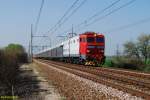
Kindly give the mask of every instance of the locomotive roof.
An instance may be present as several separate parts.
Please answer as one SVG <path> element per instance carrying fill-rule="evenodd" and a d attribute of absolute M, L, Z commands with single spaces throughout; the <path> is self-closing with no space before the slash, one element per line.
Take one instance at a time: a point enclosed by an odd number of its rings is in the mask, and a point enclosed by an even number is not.
<path fill-rule="evenodd" d="M 79 35 L 94 35 L 95 34 L 104 36 L 102 35 L 104 34 L 94 32 L 86 32 Z"/>

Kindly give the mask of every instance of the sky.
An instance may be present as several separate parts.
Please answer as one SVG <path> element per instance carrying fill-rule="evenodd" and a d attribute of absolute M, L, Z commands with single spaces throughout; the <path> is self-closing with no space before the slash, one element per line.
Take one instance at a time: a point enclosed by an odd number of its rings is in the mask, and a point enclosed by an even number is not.
<path fill-rule="evenodd" d="M 29 45 L 31 29 L 31 24 L 33 24 L 33 31 L 34 35 L 45 35 L 49 37 L 45 38 L 34 38 L 33 43 L 33 45 L 50 45 L 50 41 L 51 41 L 51 45 L 55 45 L 60 42 L 60 37 L 59 39 L 58 36 L 67 34 L 67 32 L 71 32 L 71 30 L 67 31 L 66 30 L 70 29 L 73 25 L 74 31 L 75 33 L 80 34 L 87 31 L 91 31 L 101 33 L 105 35 L 106 43 L 106 55 L 115 55 L 116 53 L 117 45 L 119 46 L 119 50 L 123 52 L 123 44 L 128 41 L 136 41 L 136 40 L 140 35 L 144 33 L 146 34 L 150 34 L 150 22 L 149 20 L 144 23 L 132 26 L 125 29 L 123 29 L 117 30 L 117 27 L 118 28 L 122 26 L 134 23 L 147 18 L 150 18 L 150 0 L 135 0 L 134 2 L 127 6 L 119 10 L 100 20 L 98 20 L 94 23 L 89 25 L 90 26 L 86 26 L 87 24 L 85 21 L 87 19 L 96 13 L 107 7 L 115 1 L 118 1 L 116 0 L 86 0 L 86 2 L 71 16 L 69 18 L 65 23 L 58 27 L 57 31 L 53 32 L 48 32 L 58 21 L 64 14 L 73 3 L 76 0 L 45 0 L 38 26 L 37 32 L 35 34 L 35 25 L 40 7 L 42 0 L 0 0 L 0 47 L 4 47 L 11 43 L 17 43 L 23 45 L 27 50 Z M 120 0 L 118 3 L 111 8 L 102 13 L 98 16 L 95 18 L 100 18 L 104 16 L 118 7 L 125 4 L 126 3 L 132 1 L 130 0 Z M 84 21 L 83 28 L 81 26 L 81 30 L 77 30 L 76 26 L 77 26 Z M 79 0 L 76 6 L 80 6 L 79 5 L 83 0 Z M 111 31 L 114 29 L 117 31 Z M 39 50 L 35 48 L 36 50 L 35 51 Z"/>

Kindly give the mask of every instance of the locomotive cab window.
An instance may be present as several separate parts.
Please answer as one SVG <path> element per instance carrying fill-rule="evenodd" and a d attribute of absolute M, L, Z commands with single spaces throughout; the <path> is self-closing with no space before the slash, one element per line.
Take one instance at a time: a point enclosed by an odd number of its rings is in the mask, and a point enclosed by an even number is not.
<path fill-rule="evenodd" d="M 86 42 L 86 38 L 80 38 L 80 42 Z"/>
<path fill-rule="evenodd" d="M 94 40 L 94 37 L 87 37 L 87 42 L 94 42 L 95 38 Z"/>
<path fill-rule="evenodd" d="M 104 38 L 100 37 L 97 37 L 96 40 L 96 42 L 104 42 Z"/>

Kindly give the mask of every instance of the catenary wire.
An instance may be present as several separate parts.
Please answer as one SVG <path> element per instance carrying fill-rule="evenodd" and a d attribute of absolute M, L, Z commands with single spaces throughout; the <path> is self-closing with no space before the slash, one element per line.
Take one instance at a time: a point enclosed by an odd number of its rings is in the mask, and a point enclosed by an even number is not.
<path fill-rule="evenodd" d="M 127 6 L 136 1 L 137 0 L 132 0 L 119 7 L 113 10 L 107 14 L 96 19 L 90 23 L 85 26 L 87 26 L 91 25 L 100 20 L 101 20 L 114 13 Z"/>
<path fill-rule="evenodd" d="M 48 33 L 52 31 L 56 29 L 54 28 L 58 27 L 56 26 L 60 24 L 65 17 L 65 15 L 66 17 L 71 10 L 72 10 L 79 0 L 75 0 L 73 3 L 64 14 L 53 27 L 49 30 L 48 30 L 47 34 Z"/>
<path fill-rule="evenodd" d="M 105 8 L 96 13 L 82 22 L 79 24 L 75 26 L 75 28 L 78 27 L 82 26 L 84 24 L 89 21 L 93 19 L 99 15 L 103 13 L 107 10 L 112 7 L 120 1 L 122 0 L 116 0 L 116 1 L 112 3 Z M 71 30 L 71 28 L 65 31 L 63 32 L 65 33 Z"/>
<path fill-rule="evenodd" d="M 94 20 L 90 23 L 88 23 L 89 21 L 86 22 L 86 25 L 85 25 L 81 27 L 76 27 L 79 29 L 77 30 L 76 28 L 76 31 L 79 31 L 85 28 L 86 27 L 91 25 L 99 21 L 100 20 L 101 20 L 114 13 L 127 6 L 136 1 L 137 0 L 132 0 L 130 1 L 115 9 L 105 15 L 98 18 Z M 78 26 L 79 26 L 79 25 L 78 24 Z"/>
<path fill-rule="evenodd" d="M 37 19 L 35 25 L 35 34 L 36 34 L 38 27 L 39 22 L 42 11 L 44 4 L 44 0 L 42 0 L 40 8 L 38 15 L 36 19 Z"/>
<path fill-rule="evenodd" d="M 150 16 L 149 18 L 143 19 L 139 21 L 136 21 L 136 22 L 125 25 L 121 26 L 117 28 L 116 28 L 103 32 L 104 33 L 114 32 L 126 29 L 132 27 L 133 27 L 137 25 L 138 25 L 149 22 L 150 20 Z"/>
<path fill-rule="evenodd" d="M 84 3 L 88 0 L 83 0 L 78 7 L 73 10 L 69 15 L 69 16 L 65 18 L 62 22 L 62 23 L 59 24 L 59 27 L 56 28 L 52 33 L 52 34 L 58 30 L 66 21 L 68 21 L 71 16 L 75 13 L 76 13 L 79 8 L 83 5 L 84 5 Z"/>

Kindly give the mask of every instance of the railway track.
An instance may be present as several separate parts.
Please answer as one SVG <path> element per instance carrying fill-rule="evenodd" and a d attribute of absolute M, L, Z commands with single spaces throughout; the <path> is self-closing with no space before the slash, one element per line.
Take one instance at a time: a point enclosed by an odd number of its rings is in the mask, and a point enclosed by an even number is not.
<path fill-rule="evenodd" d="M 145 98 L 147 100 L 149 100 L 150 98 L 150 74 L 139 73 L 128 71 L 117 70 L 113 69 L 89 67 L 81 66 L 83 65 L 68 64 L 60 62 L 57 62 L 45 60 L 39 60 L 39 61 L 50 65 L 66 71 L 77 75 L 94 81 L 99 83 L 104 84 L 111 87 L 116 88 L 122 91 L 124 91 L 133 95 Z"/>

